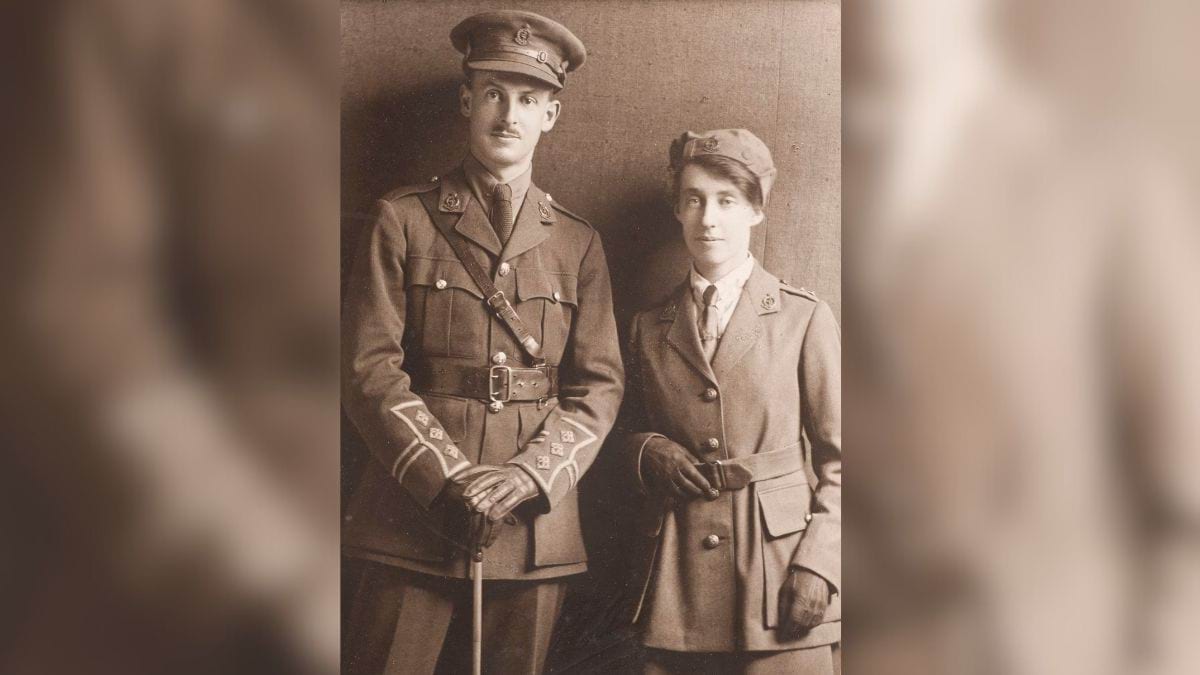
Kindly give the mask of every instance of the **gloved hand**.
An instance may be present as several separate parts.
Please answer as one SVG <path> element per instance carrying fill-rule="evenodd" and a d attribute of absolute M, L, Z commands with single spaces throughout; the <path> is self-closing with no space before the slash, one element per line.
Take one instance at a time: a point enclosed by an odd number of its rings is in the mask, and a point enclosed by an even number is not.
<path fill-rule="evenodd" d="M 653 491 L 663 496 L 686 500 L 697 497 L 715 499 L 719 494 L 702 474 L 696 466 L 696 458 L 675 442 L 659 435 L 649 439 L 643 447 L 640 466 L 644 483 Z"/>
<path fill-rule="evenodd" d="M 505 464 L 476 478 L 467 486 L 463 495 L 472 509 L 484 515 L 490 523 L 495 524 L 499 522 L 520 504 L 536 496 L 539 491 L 533 479 L 525 470 L 514 464 Z"/>
<path fill-rule="evenodd" d="M 785 639 L 794 639 L 799 637 L 822 621 L 831 599 L 831 588 L 826 580 L 810 570 L 792 567 L 788 579 L 780 593 L 780 629 Z"/>
<path fill-rule="evenodd" d="M 483 514 L 476 511 L 466 493 L 472 483 L 478 479 L 496 471 L 500 468 L 494 465 L 479 464 L 468 468 L 452 477 L 444 488 L 438 499 L 448 509 L 450 516 L 448 528 L 452 536 L 467 548 L 473 556 L 494 543 L 499 531 L 500 524 L 490 520 Z"/>

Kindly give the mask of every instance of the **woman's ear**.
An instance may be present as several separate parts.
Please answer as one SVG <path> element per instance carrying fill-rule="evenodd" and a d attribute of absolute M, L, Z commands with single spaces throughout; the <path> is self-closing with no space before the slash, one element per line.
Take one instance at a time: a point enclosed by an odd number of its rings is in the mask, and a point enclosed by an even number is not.
<path fill-rule="evenodd" d="M 753 227 L 759 224 L 764 220 L 765 216 L 764 211 L 760 208 L 756 207 L 752 207 L 753 209 L 754 215 L 749 225 Z"/>

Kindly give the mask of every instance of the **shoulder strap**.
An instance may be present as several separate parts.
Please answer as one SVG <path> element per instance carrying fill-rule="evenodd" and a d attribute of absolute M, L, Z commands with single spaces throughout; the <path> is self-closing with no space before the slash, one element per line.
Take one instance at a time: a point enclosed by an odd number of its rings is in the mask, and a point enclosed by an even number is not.
<path fill-rule="evenodd" d="M 419 197 L 431 220 L 448 243 L 472 280 L 483 294 L 487 305 L 501 322 L 509 329 L 533 361 L 533 366 L 540 366 L 545 364 L 541 346 L 532 334 L 502 291 L 493 284 L 490 278 L 467 249 L 461 239 L 452 233 L 451 218 L 443 217 L 436 207 L 438 197 L 432 192 L 421 193 Z"/>

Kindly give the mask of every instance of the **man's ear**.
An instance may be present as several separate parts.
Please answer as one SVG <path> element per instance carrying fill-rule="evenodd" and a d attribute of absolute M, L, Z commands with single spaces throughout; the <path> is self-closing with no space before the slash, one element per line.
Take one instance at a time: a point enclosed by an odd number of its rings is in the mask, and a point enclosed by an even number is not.
<path fill-rule="evenodd" d="M 551 131 L 555 124 L 561 112 L 561 101 L 556 99 L 550 101 L 546 109 L 541 127 L 543 133 Z"/>
<path fill-rule="evenodd" d="M 465 83 L 460 85 L 459 93 L 460 103 L 460 112 L 465 117 L 470 117 L 471 111 L 472 94 L 469 86 Z"/>

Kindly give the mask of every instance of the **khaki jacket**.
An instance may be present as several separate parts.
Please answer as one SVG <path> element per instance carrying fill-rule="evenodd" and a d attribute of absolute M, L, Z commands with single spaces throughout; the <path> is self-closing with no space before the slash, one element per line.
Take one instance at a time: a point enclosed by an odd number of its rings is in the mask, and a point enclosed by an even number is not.
<path fill-rule="evenodd" d="M 554 577 L 584 571 L 586 558 L 580 527 L 576 486 L 593 461 L 616 416 L 623 390 L 623 372 L 612 306 L 609 273 L 598 232 L 531 184 L 505 249 L 459 170 L 429 184 L 399 189 L 379 202 L 379 217 L 365 238 L 344 295 L 344 406 L 374 456 L 343 518 L 343 541 L 348 553 L 426 573 L 459 577 L 466 575 L 465 556 L 448 542 L 447 514 L 436 501 L 448 478 L 476 463 L 523 465 L 539 485 L 541 496 L 520 506 L 485 556 L 485 575 L 490 578 L 525 579 Z M 482 400 L 414 391 L 408 370 L 419 364 L 460 364 L 486 368 L 503 357 L 508 366 L 530 365 L 513 334 L 486 307 L 482 296 L 420 200 L 425 195 L 437 205 L 434 217 L 448 220 L 542 345 L 547 363 L 560 366 L 560 394 L 543 402 L 510 403 L 494 414 Z"/>
<path fill-rule="evenodd" d="M 840 411 L 840 333 L 830 309 L 811 294 L 784 284 L 757 265 L 746 284 L 711 364 L 704 357 L 696 328 L 697 312 L 686 281 L 663 306 L 640 313 L 634 318 L 629 345 L 629 382 L 621 460 L 630 481 L 645 496 L 639 465 L 645 441 L 659 433 L 693 452 L 698 463 L 774 451 L 797 452 L 801 469 L 722 494 L 714 501 L 699 499 L 676 505 L 647 498 L 639 534 L 648 545 L 640 560 L 647 583 L 639 610 L 647 646 L 680 651 L 780 650 L 829 644 L 840 640 L 840 593 L 834 596 L 824 622 L 797 641 L 782 641 L 777 635 L 780 591 L 792 566 L 811 569 L 840 591 L 841 416 Z"/>

